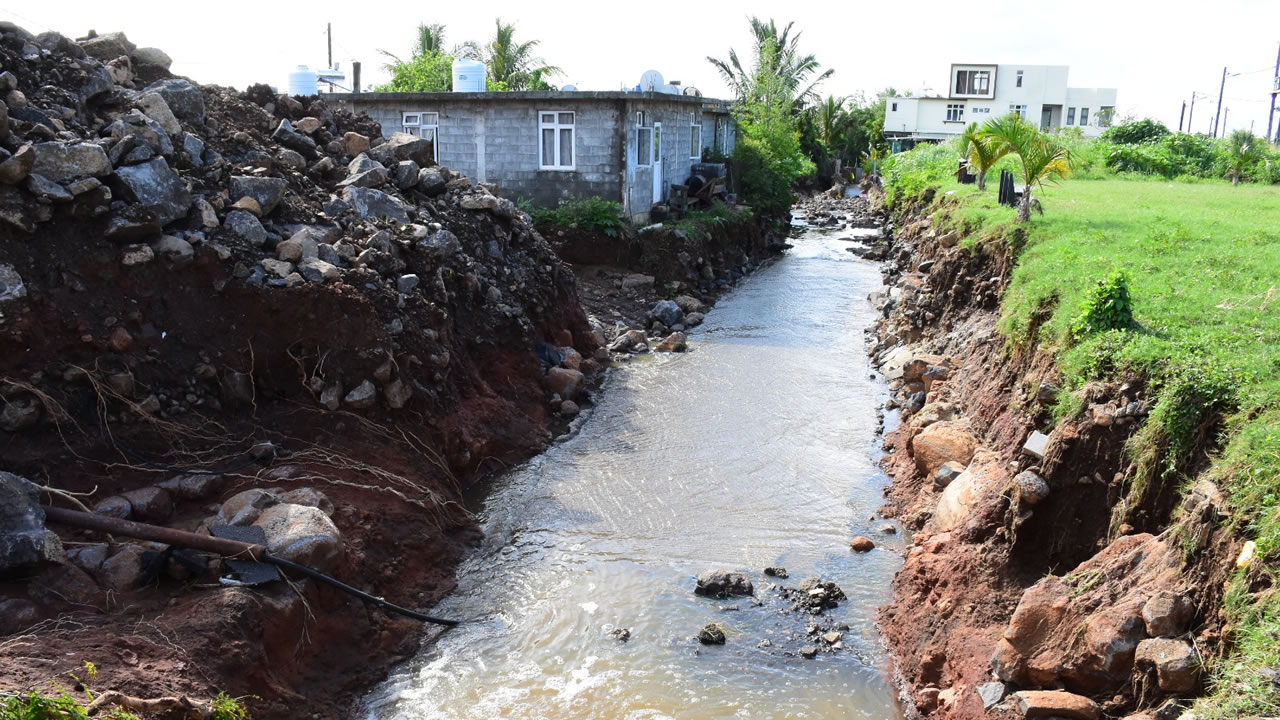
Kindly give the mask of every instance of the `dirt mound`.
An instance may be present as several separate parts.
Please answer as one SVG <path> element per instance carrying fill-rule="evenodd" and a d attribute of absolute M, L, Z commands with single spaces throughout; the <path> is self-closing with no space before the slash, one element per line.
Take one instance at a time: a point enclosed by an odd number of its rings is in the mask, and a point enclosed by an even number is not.
<path fill-rule="evenodd" d="M 593 373 L 599 339 L 580 309 L 572 274 L 514 204 L 434 163 L 430 142 L 400 133 L 387 138 L 369 118 L 328 109 L 322 97 L 296 98 L 198 85 L 168 74 L 166 55 L 114 35 L 75 40 L 0 24 L 0 331 L 0 467 L 94 505 L 107 497 L 154 489 L 194 472 L 223 478 L 200 493 L 177 493 L 160 521 L 194 530 L 228 496 L 248 487 L 322 488 L 336 507 L 333 518 L 345 541 L 338 576 L 401 604 L 425 608 L 451 588 L 453 568 L 476 533 L 461 505 L 461 489 L 474 477 L 536 453 L 549 438 L 546 345 L 582 360 L 575 372 Z M 109 684 L 135 694 L 260 695 L 257 717 L 345 716 L 351 699 L 415 644 L 416 629 L 321 588 L 230 590 L 208 577 L 158 580 L 158 589 L 106 588 L 105 574 L 69 564 L 0 577 L 0 601 L 20 600 L 36 627 L 8 628 L 20 641 L 0 644 L 0 690 L 32 688 L 91 660 Z M 97 534 L 66 533 L 68 547 L 103 542 Z M 110 540 L 106 561 L 134 550 Z"/>

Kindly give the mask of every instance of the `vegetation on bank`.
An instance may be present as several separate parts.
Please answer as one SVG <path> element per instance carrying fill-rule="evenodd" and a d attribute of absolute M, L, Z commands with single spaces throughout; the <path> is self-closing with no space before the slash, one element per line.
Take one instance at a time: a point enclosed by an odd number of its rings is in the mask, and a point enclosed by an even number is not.
<path fill-rule="evenodd" d="M 942 227 L 962 230 L 968 244 L 986 244 L 1015 257 L 1016 265 L 1004 297 L 1000 330 L 1011 347 L 1035 343 L 1056 351 L 1066 385 L 1058 407 L 1059 416 L 1080 412 L 1084 404 L 1076 392 L 1087 382 L 1141 376 L 1155 402 L 1147 422 L 1129 443 L 1134 466 L 1125 507 L 1135 507 L 1161 487 L 1186 485 L 1202 472 L 1219 484 L 1228 499 L 1234 531 L 1257 542 L 1257 559 L 1234 572 L 1225 604 L 1232 655 L 1212 666 L 1209 694 L 1196 705 L 1197 717 L 1211 719 L 1274 714 L 1280 706 L 1280 688 L 1259 671 L 1280 666 L 1280 596 L 1272 589 L 1280 551 L 1280 321 L 1280 188 L 1267 185 L 1278 158 L 1271 147 L 1256 147 L 1242 156 L 1238 143 L 1163 132 L 1147 123 L 1145 127 L 1119 127 L 1097 142 L 1069 136 L 1056 138 L 1070 153 L 1075 178 L 1037 192 L 1046 214 L 1027 223 L 1015 223 L 1014 210 L 996 204 L 995 192 L 957 183 L 954 175 L 962 149 L 953 144 L 929 145 L 891 158 L 884 173 L 887 195 L 899 202 L 918 200 L 929 187 L 937 191 L 929 211 Z M 1142 174 L 1134 172 L 1134 158 L 1161 158 Z M 992 169 L 1015 169 L 1018 159 L 1005 155 Z M 1253 181 L 1235 188 L 1227 179 Z"/>
<path fill-rule="evenodd" d="M 559 68 L 548 64 L 535 54 L 539 40 L 519 42 L 515 38 L 516 26 L 496 19 L 494 37 L 482 44 L 469 40 L 445 50 L 446 27 L 441 24 L 419 24 L 410 56 L 406 59 L 386 50 L 379 50 L 389 60 L 383 67 L 393 75 L 387 83 L 374 88 L 375 92 L 447 92 L 452 90 L 452 63 L 457 57 L 482 61 L 486 68 L 486 91 L 555 90 L 546 80 L 562 73 Z"/>

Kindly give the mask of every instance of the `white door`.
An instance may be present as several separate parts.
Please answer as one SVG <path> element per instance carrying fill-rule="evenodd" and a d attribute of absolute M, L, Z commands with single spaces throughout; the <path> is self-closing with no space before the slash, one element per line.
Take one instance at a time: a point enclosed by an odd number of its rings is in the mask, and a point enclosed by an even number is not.
<path fill-rule="evenodd" d="M 654 123 L 652 146 L 653 154 L 652 170 L 653 184 L 653 203 L 660 203 L 666 201 L 663 192 L 663 167 L 661 151 L 662 123 Z"/>

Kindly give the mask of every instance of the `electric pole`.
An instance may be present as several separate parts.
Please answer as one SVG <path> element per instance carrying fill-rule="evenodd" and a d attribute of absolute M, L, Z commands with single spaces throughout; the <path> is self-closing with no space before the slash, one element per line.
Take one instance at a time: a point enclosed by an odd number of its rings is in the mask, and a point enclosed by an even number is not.
<path fill-rule="evenodd" d="M 1226 137 L 1225 132 L 1225 126 L 1227 122 L 1227 119 L 1229 115 L 1229 107 L 1224 109 L 1222 120 L 1224 127 L 1222 128 L 1222 132 L 1221 137 Z"/>
<path fill-rule="evenodd" d="M 332 38 L 331 23 L 327 23 L 327 28 L 328 64 L 327 68 L 331 70 L 334 69 L 332 55 Z"/>
<path fill-rule="evenodd" d="M 1193 92 L 1190 107 L 1190 112 L 1188 116 L 1187 133 L 1194 134 L 1192 123 L 1194 112 L 1194 107 L 1197 93 Z"/>
<path fill-rule="evenodd" d="M 1224 66 L 1222 78 L 1220 85 L 1220 93 L 1215 118 L 1213 130 L 1213 137 L 1218 137 L 1218 131 L 1220 127 L 1219 120 L 1221 116 L 1223 98 L 1223 94 L 1225 87 L 1225 80 L 1227 76 L 1227 68 Z"/>
<path fill-rule="evenodd" d="M 1268 125 L 1267 136 L 1269 140 L 1272 138 L 1272 130 L 1275 112 L 1276 101 L 1277 93 L 1280 92 L 1280 50 L 1278 50 L 1276 65 L 1273 77 L 1273 86 L 1271 94 L 1271 110 L 1268 119 Z"/>
<path fill-rule="evenodd" d="M 1180 115 L 1180 119 L 1178 131 L 1179 133 L 1183 133 L 1183 122 L 1186 115 L 1187 103 L 1183 100 Z"/>

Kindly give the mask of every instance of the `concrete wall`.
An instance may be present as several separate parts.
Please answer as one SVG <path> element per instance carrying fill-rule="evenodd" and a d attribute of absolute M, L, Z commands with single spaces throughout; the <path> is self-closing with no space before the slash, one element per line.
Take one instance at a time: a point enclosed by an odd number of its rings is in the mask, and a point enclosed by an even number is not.
<path fill-rule="evenodd" d="M 439 117 L 437 162 L 478 182 L 496 183 L 506 197 L 531 199 L 536 205 L 552 206 L 566 199 L 596 196 L 623 203 L 627 215 L 643 221 L 654 201 L 652 165 L 637 160 L 637 113 L 643 111 L 648 128 L 662 123 L 663 190 L 690 177 L 690 165 L 699 161 L 704 148 L 720 148 L 726 155 L 732 152 L 736 130 L 727 113 L 708 111 L 695 99 L 624 93 L 463 94 L 384 94 L 359 96 L 349 102 L 353 110 L 365 112 L 382 124 L 384 136 L 402 130 L 403 113 L 437 113 Z M 539 112 L 575 112 L 575 165 L 573 170 L 540 170 Z M 701 122 L 700 144 L 693 149 L 692 124 Z"/>

